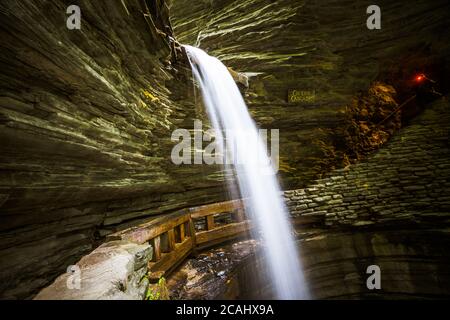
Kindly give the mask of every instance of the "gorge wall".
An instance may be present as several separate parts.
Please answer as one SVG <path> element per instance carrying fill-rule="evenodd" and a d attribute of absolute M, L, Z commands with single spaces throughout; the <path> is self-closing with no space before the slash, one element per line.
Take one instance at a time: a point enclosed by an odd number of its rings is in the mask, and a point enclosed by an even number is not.
<path fill-rule="evenodd" d="M 285 192 L 286 201 L 294 219 L 312 219 L 313 223 L 299 225 L 297 229 L 300 240 L 306 275 L 312 287 L 312 294 L 317 298 L 405 298 L 441 298 L 450 296 L 450 254 L 448 250 L 450 243 L 449 225 L 450 221 L 450 116 L 450 105 L 447 97 L 432 104 L 408 126 L 404 128 L 383 147 L 363 162 L 329 173 L 327 177 L 317 181 L 306 188 Z M 366 267 L 376 264 L 381 268 L 381 290 L 368 290 L 366 286 Z"/>
<path fill-rule="evenodd" d="M 450 242 L 449 228 L 450 218 L 450 127 L 450 105 L 447 97 L 427 106 L 425 111 L 381 149 L 362 162 L 333 172 L 304 189 L 284 191 L 284 196 L 296 228 L 307 283 L 313 299 L 413 299 L 448 298 L 450 294 L 450 256 L 448 249 Z M 273 294 L 263 258 L 256 253 L 261 249 L 259 241 L 241 239 L 215 247 L 193 255 L 166 278 L 171 299 L 272 299 Z M 146 271 L 146 260 L 151 259 L 152 242 L 136 243 L 112 239 L 76 263 L 82 268 L 83 290 L 68 290 L 65 284 L 70 274 L 64 273 L 50 286 L 40 292 L 35 299 L 82 299 L 93 298 L 111 299 L 120 298 L 143 299 L 148 279 L 142 278 Z M 375 265 L 380 268 L 381 277 L 380 290 L 370 290 L 366 284 L 368 267 Z M 118 288 L 115 282 L 120 282 L 122 286 Z"/>
<path fill-rule="evenodd" d="M 328 173 L 326 178 L 317 180 L 306 188 L 286 191 L 284 196 L 296 228 L 304 272 L 312 299 L 447 299 L 450 295 L 450 257 L 449 248 L 450 198 L 450 105 L 447 97 L 431 105 L 407 127 L 401 130 L 393 139 L 377 152 L 360 163 Z M 263 259 L 257 252 L 260 246 L 251 242 L 238 241 L 212 249 L 190 259 L 169 278 L 169 286 L 173 299 L 273 299 L 273 293 Z M 367 272 L 368 267 L 374 265 L 380 268 L 380 289 L 370 290 L 365 283 L 373 271 Z"/>
<path fill-rule="evenodd" d="M 449 10 L 447 1 L 396 2 L 380 1 L 383 12 L 383 29 L 369 33 L 365 26 L 367 2 L 335 1 L 195 1 L 173 0 L 169 11 L 167 0 L 73 0 L 32 0 L 24 2 L 5 0 L 0 3 L 0 67 L 0 218 L 0 298 L 30 298 L 102 241 L 107 234 L 147 220 L 154 215 L 226 199 L 225 175 L 218 166 L 174 165 L 170 159 L 172 131 L 177 128 L 193 129 L 193 119 L 205 119 L 205 112 L 197 102 L 189 72 L 180 52 L 175 59 L 166 31 L 181 43 L 198 44 L 237 71 L 248 72 L 250 86 L 244 93 L 252 114 L 262 127 L 280 129 L 280 140 L 282 182 L 286 190 L 306 186 L 326 170 L 325 160 L 334 156 L 325 153 L 316 142 L 340 140 L 344 107 L 359 89 L 365 90 L 386 65 L 410 65 L 408 56 L 413 52 L 437 62 L 443 71 L 448 65 L 449 44 L 445 37 L 449 22 L 445 15 Z M 326 210 L 328 224 L 352 224 L 353 215 L 365 220 L 387 219 L 390 208 L 385 204 L 376 219 L 369 210 L 353 210 L 348 203 L 346 217 L 332 216 L 334 208 L 316 210 L 321 217 Z M 80 5 L 82 15 L 81 30 L 68 30 L 66 8 L 72 4 Z M 308 214 L 307 203 L 297 203 L 293 212 Z"/>
<path fill-rule="evenodd" d="M 0 231 L 0 297 L 5 298 L 25 298 L 46 284 L 96 245 L 108 233 L 138 222 L 143 218 L 189 206 L 222 199 L 224 195 L 217 166 L 174 166 L 169 157 L 174 143 L 170 140 L 172 131 L 177 127 L 192 128 L 196 112 L 190 75 L 183 64 L 175 62 L 167 37 L 159 32 L 169 24 L 166 1 L 86 1 L 34 0 L 25 2 L 3 1 L 0 5 L 1 26 L 0 141 Z M 82 17 L 80 30 L 66 29 L 66 8 L 72 4 L 80 5 Z"/>
<path fill-rule="evenodd" d="M 176 36 L 179 42 L 196 45 L 222 60 L 227 65 L 250 76 L 249 87 L 245 94 L 246 101 L 253 117 L 261 127 L 280 129 L 280 170 L 284 190 L 305 186 L 330 168 L 343 166 L 343 162 L 337 154 L 349 152 L 341 143 L 345 141 L 346 109 L 354 95 L 367 89 L 372 81 L 380 80 L 394 86 L 399 94 L 396 98 L 399 104 L 409 96 L 402 92 L 401 83 L 418 71 L 427 72 L 434 79 L 448 77 L 450 47 L 446 35 L 450 26 L 448 15 L 450 4 L 445 0 L 432 1 L 422 0 L 392 2 L 383 0 L 375 2 L 381 8 L 382 25 L 380 30 L 369 30 L 366 26 L 366 9 L 374 1 L 298 0 L 206 0 L 202 1 L 174 0 L 171 7 L 171 18 Z M 438 70 L 428 67 L 433 64 L 439 65 Z M 391 73 L 397 74 L 393 79 Z"/>

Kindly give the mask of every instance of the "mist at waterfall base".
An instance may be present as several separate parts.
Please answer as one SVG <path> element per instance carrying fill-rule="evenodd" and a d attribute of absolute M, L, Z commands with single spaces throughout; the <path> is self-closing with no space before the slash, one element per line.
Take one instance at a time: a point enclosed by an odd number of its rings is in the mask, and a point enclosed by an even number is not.
<path fill-rule="evenodd" d="M 228 69 L 216 58 L 210 56 L 201 49 L 186 45 L 185 48 L 192 67 L 194 78 L 198 81 L 209 117 L 216 134 L 216 142 L 220 140 L 219 146 L 227 143 L 227 151 L 232 153 L 232 160 L 244 160 L 234 164 L 241 196 L 245 199 L 246 207 L 261 236 L 265 256 L 276 298 L 281 299 L 308 299 L 309 296 L 295 242 L 292 229 L 274 170 L 270 164 L 265 145 L 259 136 L 257 127 L 250 115 L 242 96 Z M 230 147 L 228 139 L 224 139 L 220 132 L 234 132 L 234 145 Z M 265 169 L 261 170 L 260 163 L 266 163 Z M 265 157 L 263 162 L 260 157 Z"/>

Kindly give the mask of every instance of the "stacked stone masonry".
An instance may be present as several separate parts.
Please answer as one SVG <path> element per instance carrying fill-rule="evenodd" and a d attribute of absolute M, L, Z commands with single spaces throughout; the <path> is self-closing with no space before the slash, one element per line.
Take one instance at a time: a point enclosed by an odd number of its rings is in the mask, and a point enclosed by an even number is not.
<path fill-rule="evenodd" d="M 354 226 L 368 225 L 400 220 L 405 220 L 425 223 L 429 221 L 440 221 L 448 223 L 450 216 L 450 164 L 449 133 L 450 115 L 448 101 L 443 98 L 432 105 L 409 125 L 405 127 L 382 148 L 370 156 L 364 161 L 346 168 L 333 171 L 323 179 L 317 180 L 310 187 L 285 192 L 285 197 L 291 213 L 294 217 L 303 216 L 322 216 L 327 226 L 347 225 Z"/>

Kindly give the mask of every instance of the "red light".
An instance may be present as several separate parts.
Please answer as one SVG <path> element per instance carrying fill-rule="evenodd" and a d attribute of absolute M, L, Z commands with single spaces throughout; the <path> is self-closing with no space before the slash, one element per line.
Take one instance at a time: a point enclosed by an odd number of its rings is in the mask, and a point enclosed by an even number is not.
<path fill-rule="evenodd" d="M 415 78 L 415 80 L 418 82 L 422 82 L 420 81 L 424 80 L 425 76 L 423 74 L 421 75 L 417 75 Z"/>

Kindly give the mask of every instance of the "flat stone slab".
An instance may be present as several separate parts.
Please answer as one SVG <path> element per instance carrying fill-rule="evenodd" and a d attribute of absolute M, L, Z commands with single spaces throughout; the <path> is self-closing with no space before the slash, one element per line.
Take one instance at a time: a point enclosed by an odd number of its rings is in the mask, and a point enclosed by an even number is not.
<path fill-rule="evenodd" d="M 112 241 L 103 244 L 88 255 L 84 256 L 76 265 L 68 267 L 68 272 L 60 276 L 49 286 L 43 289 L 34 299 L 39 300 L 140 300 L 144 299 L 148 284 L 148 279 L 144 277 L 147 271 L 147 262 L 152 259 L 153 252 L 152 247 L 147 244 L 137 244 L 125 241 Z"/>

